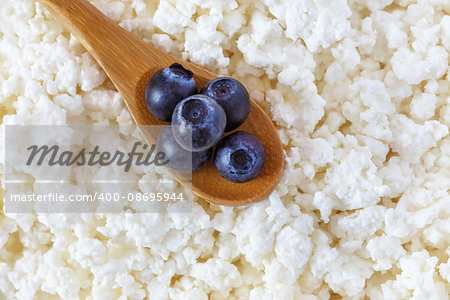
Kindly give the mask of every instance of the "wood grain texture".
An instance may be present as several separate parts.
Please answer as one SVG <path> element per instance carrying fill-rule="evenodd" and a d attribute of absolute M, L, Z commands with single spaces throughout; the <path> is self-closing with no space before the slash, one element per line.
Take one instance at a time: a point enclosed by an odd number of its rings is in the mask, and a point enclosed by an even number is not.
<path fill-rule="evenodd" d="M 39 0 L 70 32 L 74 34 L 104 70 L 119 91 L 137 125 L 161 125 L 165 124 L 152 116 L 147 109 L 144 97 L 146 84 L 151 76 L 158 70 L 177 62 L 194 72 L 194 76 L 199 88 L 217 76 L 201 67 L 177 58 L 156 48 L 123 29 L 103 14 L 86 0 Z M 192 188 L 194 193 L 216 204 L 229 205 L 239 205 L 248 204 L 263 199 L 271 193 L 280 180 L 284 166 L 284 156 L 282 146 L 274 125 L 269 117 L 258 105 L 255 101 L 251 100 L 251 108 L 249 118 L 238 130 L 245 130 L 259 137 L 266 150 L 266 162 L 260 175 L 249 183 L 237 184 L 224 180 L 217 172 L 212 161 L 203 169 L 193 174 L 192 179 Z M 149 143 L 155 143 L 155 136 L 143 134 Z"/>

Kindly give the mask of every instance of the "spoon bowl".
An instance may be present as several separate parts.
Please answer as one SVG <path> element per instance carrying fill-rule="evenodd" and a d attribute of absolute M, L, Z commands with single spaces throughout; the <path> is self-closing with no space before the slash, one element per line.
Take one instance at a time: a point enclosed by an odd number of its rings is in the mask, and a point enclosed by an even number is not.
<path fill-rule="evenodd" d="M 141 40 L 112 21 L 86 0 L 38 0 L 78 39 L 103 69 L 118 90 L 125 102 L 129 111 L 137 125 L 162 125 L 166 124 L 152 116 L 146 107 L 145 98 L 145 90 L 147 82 L 155 72 L 176 62 L 193 72 L 197 84 L 200 88 L 218 76 L 201 67 L 168 54 Z M 217 171 L 212 160 L 201 170 L 193 174 L 191 183 L 193 192 L 211 202 L 223 205 L 245 205 L 263 199 L 271 193 L 280 180 L 284 166 L 284 157 L 282 145 L 274 125 L 269 117 L 258 105 L 255 101 L 251 99 L 251 105 L 249 117 L 238 129 L 250 132 L 261 140 L 266 150 L 266 161 L 260 174 L 253 181 L 238 184 L 230 182 L 222 178 Z M 144 134 L 145 139 L 150 143 L 155 143 L 156 137 Z"/>

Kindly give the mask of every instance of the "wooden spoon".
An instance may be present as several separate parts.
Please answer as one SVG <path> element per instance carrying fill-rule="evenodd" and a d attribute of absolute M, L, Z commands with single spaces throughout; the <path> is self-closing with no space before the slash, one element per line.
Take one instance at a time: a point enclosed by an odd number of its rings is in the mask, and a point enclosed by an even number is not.
<path fill-rule="evenodd" d="M 141 40 L 116 24 L 102 13 L 86 0 L 39 0 L 68 30 L 74 34 L 104 70 L 122 96 L 137 125 L 163 125 L 164 123 L 153 117 L 149 112 L 146 106 L 144 96 L 146 84 L 151 76 L 158 70 L 177 62 L 195 73 L 194 78 L 200 88 L 217 76 L 201 67 L 168 54 Z M 194 193 L 216 204 L 229 205 L 239 205 L 248 204 L 263 199 L 271 193 L 278 183 L 281 177 L 284 165 L 284 156 L 280 139 L 271 120 L 255 102 L 251 99 L 251 110 L 247 121 L 237 130 L 245 130 L 259 137 L 266 149 L 266 160 L 261 174 L 253 180 L 247 183 L 238 184 L 227 181 L 220 176 L 214 166 L 213 162 L 209 162 L 206 167 L 192 175 L 192 188 Z M 147 142 L 154 143 L 151 137 L 146 136 Z"/>

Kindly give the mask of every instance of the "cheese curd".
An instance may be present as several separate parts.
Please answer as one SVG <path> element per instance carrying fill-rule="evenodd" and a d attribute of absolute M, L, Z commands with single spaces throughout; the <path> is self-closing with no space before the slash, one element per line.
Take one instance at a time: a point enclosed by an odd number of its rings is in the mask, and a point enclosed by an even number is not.
<path fill-rule="evenodd" d="M 450 86 L 449 82 L 450 4 L 446 0 L 428 1 L 387 0 L 381 1 L 343 0 L 330 1 L 236 0 L 92 0 L 95 5 L 118 24 L 144 40 L 174 55 L 191 61 L 221 75 L 232 76 L 244 83 L 252 96 L 273 119 L 284 146 L 286 165 L 280 184 L 267 199 L 251 205 L 233 208 L 215 205 L 196 198 L 191 214 L 10 214 L 0 213 L 0 299 L 21 299 L 145 299 L 326 299 L 338 295 L 346 299 L 449 299 L 450 283 L 450 135 Z M 76 39 L 38 3 L 32 0 L 3 0 L 0 9 L 0 109 L 3 137 L 5 124 L 131 124 L 132 120 L 120 96 L 102 70 Z M 135 189 L 145 191 L 145 180 L 161 179 L 165 175 L 152 169 L 134 168 L 123 177 L 136 181 Z M 1 181 L 4 190 L 4 148 L 2 144 Z M 180 184 L 172 184 L 173 192 L 184 191 Z M 24 190 L 34 190 L 31 183 L 24 186 Z"/>

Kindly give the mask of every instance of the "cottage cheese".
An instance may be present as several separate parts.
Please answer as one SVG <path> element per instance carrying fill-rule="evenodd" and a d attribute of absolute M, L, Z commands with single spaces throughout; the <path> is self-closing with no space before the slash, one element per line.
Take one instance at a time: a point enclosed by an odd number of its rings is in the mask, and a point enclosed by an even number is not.
<path fill-rule="evenodd" d="M 347 0 L 326 1 L 236 0 L 159 0 L 94 0 L 94 4 L 117 23 L 141 38 L 168 52 L 203 66 L 216 73 L 235 77 L 245 83 L 253 97 L 274 120 L 284 146 L 286 166 L 281 182 L 268 199 L 248 206 L 231 208 L 209 204 L 197 197 L 191 214 L 8 214 L 0 213 L 0 298 L 13 299 L 57 298 L 68 299 L 296 299 L 327 299 L 336 294 L 348 299 L 449 299 L 450 283 L 450 135 L 450 95 L 449 72 L 450 32 L 450 3 L 445 0 L 423 1 L 391 0 L 375 1 Z M 131 124 L 132 120 L 121 98 L 103 72 L 77 40 L 40 5 L 31 0 L 3 0 L 0 9 L 0 113 L 4 124 Z M 157 179 L 164 175 L 135 167 L 128 175 L 135 180 Z M 182 186 L 174 184 L 173 191 L 182 191 Z M 144 183 L 136 187 L 145 191 Z M 33 184 L 23 187 L 32 191 Z"/>

